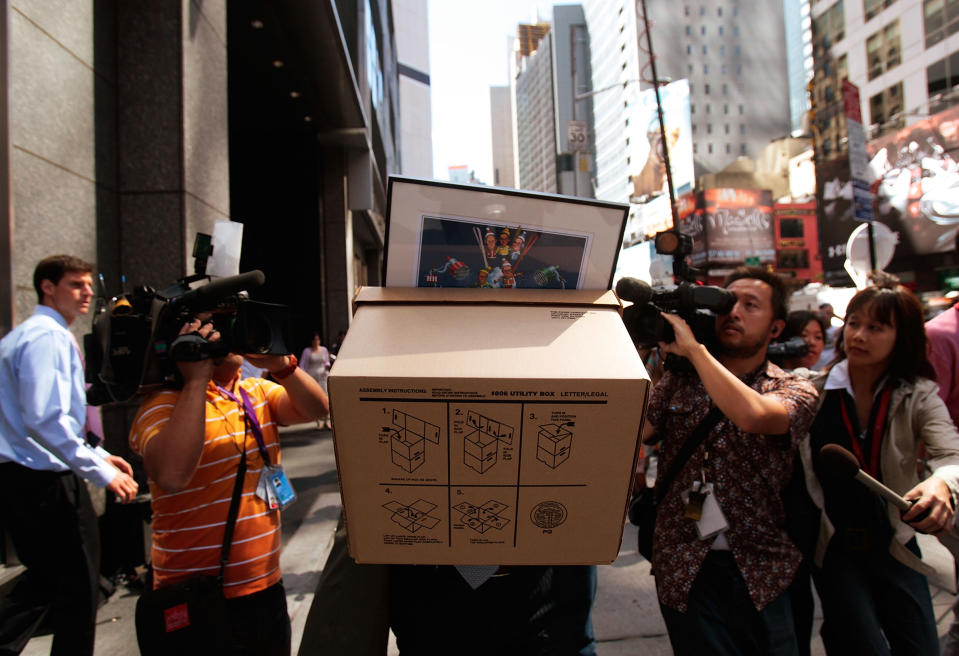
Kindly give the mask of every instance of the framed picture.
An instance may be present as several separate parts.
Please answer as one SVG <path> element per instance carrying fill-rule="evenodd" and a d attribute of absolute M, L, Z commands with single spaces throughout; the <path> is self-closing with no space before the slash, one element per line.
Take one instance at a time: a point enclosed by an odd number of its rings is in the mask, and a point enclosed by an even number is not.
<path fill-rule="evenodd" d="M 453 287 L 568 289 L 610 289 L 628 214 L 628 205 L 582 198 L 391 176 L 389 180 L 387 215 L 387 240 L 384 278 L 386 287 Z"/>

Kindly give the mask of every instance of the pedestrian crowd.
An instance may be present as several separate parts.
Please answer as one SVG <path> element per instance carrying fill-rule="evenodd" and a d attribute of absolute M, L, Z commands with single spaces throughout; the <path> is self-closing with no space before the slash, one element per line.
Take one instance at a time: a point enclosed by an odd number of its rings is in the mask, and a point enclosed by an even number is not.
<path fill-rule="evenodd" d="M 849 301 L 841 327 L 833 327 L 833 308 L 787 313 L 787 290 L 779 276 L 760 268 L 734 270 L 722 285 L 736 300 L 730 311 L 715 318 L 715 346 L 707 348 L 678 314 L 663 313 L 675 339 L 642 356 L 656 374 L 641 441 L 658 452 L 656 520 L 652 528 L 651 569 L 671 645 L 676 654 L 808 654 L 813 633 L 813 588 L 822 602 L 822 642 L 828 654 L 938 654 L 940 645 L 918 533 L 940 536 L 947 545 L 953 531 L 959 482 L 959 309 L 948 310 L 925 325 L 917 297 L 890 275 L 878 274 Z M 293 498 L 283 470 L 278 426 L 307 422 L 330 427 L 326 377 L 344 334 L 327 350 L 318 332 L 301 355 L 228 355 L 177 364 L 181 384 L 148 395 L 139 406 L 129 434 L 130 450 L 143 460 L 154 516 L 151 561 L 155 591 L 171 590 L 203 576 L 214 579 L 223 602 L 223 636 L 212 653 L 285 655 L 291 652 L 291 632 L 280 568 L 280 512 Z M 90 308 L 93 266 L 71 256 L 53 256 L 39 262 L 33 279 L 39 302 L 34 314 L 0 341 L 0 519 L 27 571 L 0 601 L 0 654 L 18 654 L 44 621 L 54 629 L 52 654 L 92 654 L 99 585 L 99 537 L 87 484 L 107 490 L 122 504 L 139 493 L 130 463 L 103 450 L 86 408 L 82 357 L 68 327 Z M 382 655 L 390 628 L 403 656 L 443 654 L 596 654 L 590 613 L 598 579 L 593 566 L 456 567 L 356 565 L 348 556 L 343 518 L 306 623 L 300 653 Z M 188 320 L 179 332 L 213 344 L 221 338 L 208 316 Z M 167 634 L 190 623 L 175 606 L 161 616 Z M 959 654 L 958 623 L 943 639 L 942 653 Z M 771 360 L 767 352 L 774 342 L 805 346 Z M 139 636 L 143 653 L 157 653 L 158 644 Z M 264 377 L 241 374 L 244 360 Z M 891 490 L 879 496 L 868 478 Z M 181 651 L 198 654 L 200 641 Z"/>

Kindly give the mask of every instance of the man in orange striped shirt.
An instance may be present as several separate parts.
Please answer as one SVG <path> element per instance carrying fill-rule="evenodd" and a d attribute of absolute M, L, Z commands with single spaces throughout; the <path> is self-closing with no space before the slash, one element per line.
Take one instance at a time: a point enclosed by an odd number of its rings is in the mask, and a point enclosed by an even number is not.
<path fill-rule="evenodd" d="M 255 493 L 265 466 L 279 464 L 278 426 L 313 421 L 328 414 L 328 396 L 304 370 L 297 368 L 295 356 L 245 356 L 255 366 L 269 371 L 279 384 L 256 378 L 240 379 L 242 356 L 232 353 L 223 358 L 177 363 L 183 378 L 183 388 L 158 392 L 143 401 L 130 433 L 131 448 L 143 457 L 152 496 L 153 526 L 152 558 L 155 588 L 175 583 L 196 574 L 217 575 L 226 521 L 241 456 L 248 462 L 224 585 L 234 633 L 234 653 L 290 654 L 290 628 L 280 570 L 280 509 L 273 509 Z M 196 333 L 213 342 L 219 337 L 211 324 L 195 320 L 184 327 L 180 334 Z M 246 391 L 262 433 L 262 447 L 249 429 L 254 419 L 246 420 L 241 389 Z"/>

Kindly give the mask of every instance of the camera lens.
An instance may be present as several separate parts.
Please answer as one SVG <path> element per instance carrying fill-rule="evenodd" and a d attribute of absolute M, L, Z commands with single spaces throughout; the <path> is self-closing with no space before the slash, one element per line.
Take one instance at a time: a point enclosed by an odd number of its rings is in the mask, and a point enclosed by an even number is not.
<path fill-rule="evenodd" d="M 246 316 L 245 335 L 245 353 L 264 354 L 269 352 L 273 339 L 271 324 L 266 316 L 254 313 L 251 313 Z"/>

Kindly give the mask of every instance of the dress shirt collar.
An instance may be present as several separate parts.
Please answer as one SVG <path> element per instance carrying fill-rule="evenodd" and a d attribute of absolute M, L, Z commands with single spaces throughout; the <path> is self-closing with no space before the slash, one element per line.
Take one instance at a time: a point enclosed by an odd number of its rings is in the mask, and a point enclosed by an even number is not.
<path fill-rule="evenodd" d="M 848 367 L 848 360 L 844 359 L 835 365 L 829 370 L 826 381 L 824 386 L 824 390 L 844 389 L 849 393 L 852 398 L 855 398 L 850 379 Z M 874 399 L 884 387 L 889 376 L 884 376 L 877 386 L 873 396 Z"/>
<path fill-rule="evenodd" d="M 46 305 L 41 304 L 36 306 L 34 313 L 34 315 L 40 315 L 47 316 L 53 319 L 64 328 L 69 329 L 69 327 L 63 316 L 56 310 Z"/>

